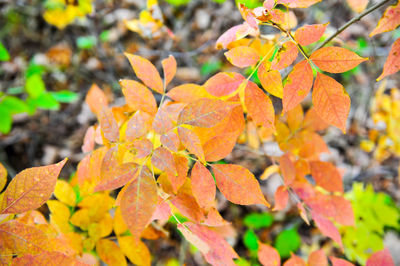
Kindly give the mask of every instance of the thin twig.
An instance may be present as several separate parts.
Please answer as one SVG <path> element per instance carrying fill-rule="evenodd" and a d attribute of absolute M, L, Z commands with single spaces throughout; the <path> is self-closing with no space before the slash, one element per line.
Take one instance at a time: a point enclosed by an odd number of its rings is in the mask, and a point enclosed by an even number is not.
<path fill-rule="evenodd" d="M 314 51 L 315 51 L 323 47 L 327 44 L 346 29 L 353 24 L 358 21 L 365 16 L 370 13 L 384 5 L 393 0 L 384 0 L 372 6 L 368 9 L 367 9 L 363 12 L 349 21 L 341 27 L 334 33 L 328 38 L 313 50 Z"/>

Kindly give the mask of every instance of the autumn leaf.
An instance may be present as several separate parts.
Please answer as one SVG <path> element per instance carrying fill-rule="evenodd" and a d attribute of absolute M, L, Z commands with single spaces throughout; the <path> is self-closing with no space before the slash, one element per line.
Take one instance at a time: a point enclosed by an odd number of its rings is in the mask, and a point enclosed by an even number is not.
<path fill-rule="evenodd" d="M 383 73 L 377 78 L 377 82 L 385 77 L 395 73 L 399 71 L 400 69 L 400 38 L 398 38 L 394 43 L 389 53 L 389 55 L 385 63 L 383 69 Z M 400 7 L 399 9 L 399 17 L 400 15 Z"/>
<path fill-rule="evenodd" d="M 120 165 L 113 167 L 111 171 L 107 172 L 100 182 L 98 183 L 94 189 L 94 192 L 109 190 L 113 190 L 123 186 L 124 185 L 133 180 L 137 177 L 138 171 L 138 165 L 134 163 L 125 163 Z"/>
<path fill-rule="evenodd" d="M 298 55 L 298 48 L 293 42 L 289 41 L 283 44 L 281 49 L 280 49 L 278 54 L 276 58 L 272 61 L 272 64 L 271 68 L 275 70 L 280 70 L 287 67 L 292 64 L 297 57 Z"/>
<path fill-rule="evenodd" d="M 261 84 L 264 90 L 273 95 L 279 98 L 283 98 L 283 91 L 282 80 L 280 72 L 277 70 L 270 69 L 270 63 L 268 62 L 265 62 L 261 63 L 258 69 L 257 74 Z"/>
<path fill-rule="evenodd" d="M 210 209 L 214 204 L 215 196 L 216 192 L 216 188 L 214 179 L 208 169 L 203 165 L 199 162 L 196 162 L 192 169 L 191 174 L 191 182 L 193 195 L 200 206 L 201 207 L 206 210 Z"/>
<path fill-rule="evenodd" d="M 320 250 L 316 250 L 311 253 L 308 258 L 308 265 L 311 266 L 329 266 L 327 258 L 323 249 L 318 249 Z"/>
<path fill-rule="evenodd" d="M 285 262 L 284 266 L 307 266 L 306 262 L 300 257 L 292 253 L 291 257 Z"/>
<path fill-rule="evenodd" d="M 352 10 L 358 13 L 360 13 L 365 10 L 369 2 L 369 0 L 347 0 L 347 3 Z"/>
<path fill-rule="evenodd" d="M 339 244 L 340 247 L 343 248 L 342 242 L 340 234 L 338 230 L 331 221 L 323 217 L 316 213 L 317 212 L 312 211 L 311 214 L 314 221 L 316 225 L 320 230 L 323 234 L 329 237 Z"/>
<path fill-rule="evenodd" d="M 350 109 L 350 98 L 344 89 L 342 85 L 332 78 L 326 75 L 318 72 L 316 78 L 312 95 L 312 100 L 314 105 L 314 109 L 318 116 L 322 118 L 326 122 L 335 126 L 339 128 L 344 132 L 346 131 L 346 122 Z"/>
<path fill-rule="evenodd" d="M 157 104 L 153 95 L 150 90 L 149 90 L 139 82 L 132 80 L 120 80 L 120 84 L 122 88 L 122 91 L 129 106 L 136 110 L 141 110 L 153 116 L 157 111 Z"/>
<path fill-rule="evenodd" d="M 0 191 L 2 191 L 5 186 L 7 182 L 7 169 L 3 166 L 4 165 L 0 163 Z"/>
<path fill-rule="evenodd" d="M 140 80 L 148 87 L 161 94 L 162 94 L 164 89 L 163 82 L 157 70 L 153 64 L 148 60 L 139 56 L 127 53 L 125 53 L 125 55 L 128 59 L 135 73 Z"/>
<path fill-rule="evenodd" d="M 105 107 L 104 106 L 99 115 L 99 120 L 101 128 L 105 138 L 112 142 L 116 142 L 118 140 L 119 136 L 119 128 L 111 109 Z"/>
<path fill-rule="evenodd" d="M 159 169 L 165 172 L 169 173 L 173 175 L 177 175 L 177 168 L 176 170 L 173 154 L 165 148 L 163 147 L 158 147 L 153 153 L 151 160 L 152 164 Z"/>
<path fill-rule="evenodd" d="M 306 8 L 319 2 L 323 0 L 277 0 L 277 3 L 286 5 L 291 8 Z"/>
<path fill-rule="evenodd" d="M 181 103 L 169 104 L 166 103 L 160 107 L 157 112 L 153 122 L 152 127 L 156 133 L 160 134 L 164 134 L 166 133 L 175 127 L 178 117 L 178 116 L 185 105 Z"/>
<path fill-rule="evenodd" d="M 234 65 L 235 66 L 242 68 L 252 66 L 256 64 L 259 61 L 260 57 L 255 49 L 251 47 L 247 46 L 241 46 L 230 49 L 227 53 L 226 51 L 225 54 L 224 54 L 230 63 Z"/>
<path fill-rule="evenodd" d="M 388 249 L 386 247 L 385 249 L 374 253 L 371 256 L 367 261 L 366 264 L 366 266 L 378 266 L 382 265 L 389 266 L 393 266 L 395 265 L 392 257 Z"/>
<path fill-rule="evenodd" d="M 13 259 L 12 265 L 17 265 L 15 266 L 24 265 L 57 265 L 61 266 L 65 265 L 78 266 L 87 266 L 88 264 L 82 262 L 71 256 L 71 257 L 68 256 L 60 252 L 54 251 L 50 251 L 52 252 L 45 252 L 38 254 L 35 255 L 29 254 L 19 257 Z"/>
<path fill-rule="evenodd" d="M 375 36 L 373 35 L 379 34 L 385 32 L 391 31 L 397 28 L 400 24 L 400 2 L 399 2 L 395 5 L 389 6 L 384 13 L 382 17 L 379 21 L 377 27 L 371 32 L 370 37 Z"/>
<path fill-rule="evenodd" d="M 106 239 L 100 239 L 96 244 L 96 251 L 99 256 L 107 265 L 114 266 L 122 266 L 127 265 L 127 263 L 125 257 L 120 248 L 116 243 L 110 240 Z"/>
<path fill-rule="evenodd" d="M 175 87 L 169 91 L 166 95 L 175 101 L 187 103 L 193 102 L 203 98 L 210 98 L 211 96 L 206 90 L 203 85 L 201 86 L 196 84 L 188 83 Z"/>
<path fill-rule="evenodd" d="M 177 63 L 173 55 L 169 55 L 169 57 L 161 61 L 164 74 L 164 77 L 165 87 L 169 84 L 175 75 L 177 70 Z"/>
<path fill-rule="evenodd" d="M 162 144 L 164 146 L 173 152 L 178 152 L 178 150 L 180 146 L 180 140 L 177 134 L 172 130 L 168 132 L 162 135 L 161 134 L 160 141 Z"/>
<path fill-rule="evenodd" d="M 189 152 L 193 154 L 202 161 L 205 161 L 204 152 L 199 138 L 195 132 L 187 128 L 183 127 L 179 127 L 178 130 L 178 134 L 182 144 Z"/>
<path fill-rule="evenodd" d="M 295 166 L 289 155 L 290 154 L 286 154 L 280 157 L 280 168 L 285 185 L 290 185 L 294 180 L 296 176 L 296 171 Z"/>
<path fill-rule="evenodd" d="M 269 203 L 265 199 L 263 195 L 259 184 L 254 176 L 250 171 L 243 167 L 238 165 L 230 164 L 215 164 L 211 166 L 216 180 L 217 186 L 224 196 L 230 201 L 236 204 L 244 205 L 259 204 L 263 204 L 269 207 Z"/>
<path fill-rule="evenodd" d="M 332 256 L 329 257 L 329 258 L 332 264 L 332 266 L 353 266 L 355 265 L 343 259 L 334 257 Z M 384 264 L 380 264 L 378 265 L 382 265 Z M 377 264 L 376 266 L 378 266 Z"/>
<path fill-rule="evenodd" d="M 276 249 L 268 245 L 261 243 L 259 243 L 258 255 L 258 259 L 263 266 L 277 266 L 281 265 L 281 261 L 280 256 Z"/>
<path fill-rule="evenodd" d="M 57 180 L 54 192 L 55 197 L 61 202 L 62 202 L 69 206 L 75 206 L 76 204 L 76 195 L 71 185 L 67 182 L 63 180 Z"/>
<path fill-rule="evenodd" d="M 275 200 L 275 205 L 273 209 L 275 211 L 279 211 L 285 209 L 288 203 L 289 197 L 289 195 L 286 187 L 282 185 L 280 186 L 279 186 L 275 192 L 274 196 Z"/>
<path fill-rule="evenodd" d="M 218 97 L 226 96 L 236 91 L 245 79 L 241 74 L 233 72 L 220 72 L 210 78 L 205 82 L 204 87 L 211 95 Z"/>
<path fill-rule="evenodd" d="M 318 41 L 323 35 L 328 25 L 328 23 L 324 24 L 319 24 L 307 25 L 303 26 L 296 30 L 294 37 L 297 42 L 301 45 L 306 46 Z"/>
<path fill-rule="evenodd" d="M 85 101 L 88 105 L 93 113 L 98 114 L 99 114 L 102 109 L 104 106 L 108 106 L 108 101 L 106 96 L 104 92 L 95 84 L 93 84 L 89 90 L 86 96 Z"/>
<path fill-rule="evenodd" d="M 152 117 L 148 114 L 142 111 L 137 111 L 128 121 L 125 133 L 126 141 L 134 141 L 134 140 L 143 136 L 148 133 L 148 132 L 151 128 L 153 122 Z"/>
<path fill-rule="evenodd" d="M 246 22 L 242 23 L 244 24 L 237 25 L 229 29 L 225 32 L 217 39 L 216 44 L 216 48 L 219 49 L 226 49 L 229 44 L 234 41 L 239 40 L 245 37 L 249 34 L 256 31 Z"/>
<path fill-rule="evenodd" d="M 334 165 L 328 162 L 314 161 L 310 163 L 311 174 L 315 180 L 317 185 L 331 192 L 343 192 L 343 185 L 341 176 L 339 172 Z"/>
<path fill-rule="evenodd" d="M 12 180 L 5 191 L 0 207 L 2 214 L 11 213 L 15 214 L 17 213 L 21 213 L 38 208 L 46 202 L 50 197 L 54 190 L 58 176 L 67 159 L 66 159 L 56 164 L 46 166 L 29 168 L 24 170 L 16 175 Z"/>
<path fill-rule="evenodd" d="M 316 66 L 320 68 L 321 70 L 326 71 L 330 73 L 342 73 L 350 70 L 354 68 L 364 61 L 368 60 L 368 58 L 363 58 L 359 56 L 355 53 L 344 48 L 338 47 L 324 47 L 317 50 L 311 54 L 310 58 Z"/>
<path fill-rule="evenodd" d="M 239 134 L 235 132 L 231 133 L 228 132 L 228 133 L 216 136 L 212 138 L 205 143 L 204 142 L 203 148 L 205 159 L 206 161 L 211 162 L 217 161 L 223 159 L 231 153 L 236 143 Z"/>
<path fill-rule="evenodd" d="M 136 240 L 131 236 L 119 236 L 118 241 L 120 248 L 125 255 L 133 264 L 143 266 L 150 266 L 151 264 L 151 256 L 150 252 L 145 244 L 141 241 Z"/>
<path fill-rule="evenodd" d="M 257 126 L 260 125 L 266 128 L 270 128 L 274 129 L 275 113 L 274 108 L 270 99 L 254 82 L 248 81 L 247 85 L 245 89 L 245 105 L 249 115 L 253 120 Z"/>

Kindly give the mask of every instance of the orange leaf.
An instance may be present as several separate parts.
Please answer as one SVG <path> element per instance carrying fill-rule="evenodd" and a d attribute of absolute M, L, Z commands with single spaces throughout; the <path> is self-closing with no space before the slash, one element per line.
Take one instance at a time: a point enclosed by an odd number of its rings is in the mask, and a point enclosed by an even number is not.
<path fill-rule="evenodd" d="M 82 147 L 81 146 L 82 152 L 86 153 L 91 151 L 94 149 L 95 143 L 95 130 L 94 126 L 90 126 L 87 130 L 85 134 Z"/>
<path fill-rule="evenodd" d="M 141 110 L 149 114 L 154 115 L 157 111 L 157 105 L 154 97 L 150 90 L 149 90 L 139 82 L 132 80 L 121 80 L 120 83 L 122 87 L 122 91 L 126 99 L 127 104 L 132 108 L 136 110 Z"/>
<path fill-rule="evenodd" d="M 96 251 L 102 261 L 111 266 L 117 266 L 122 266 L 127 265 L 127 263 L 125 257 L 120 248 L 116 243 L 110 240 L 106 239 L 100 239 L 96 244 Z"/>
<path fill-rule="evenodd" d="M 296 30 L 294 38 L 301 45 L 306 46 L 318 41 L 323 35 L 325 31 L 328 24 L 328 23 L 324 24 L 320 24 L 306 25 Z"/>
<path fill-rule="evenodd" d="M 60 252 L 55 251 L 51 252 L 45 252 L 35 255 L 28 254 L 21 257 L 14 258 L 12 264 L 17 266 L 20 265 L 54 265 L 65 266 L 69 265 L 74 266 L 86 266 L 89 264 L 86 264 L 77 260 L 77 259 L 73 257 L 69 257 L 62 253 Z"/>
<path fill-rule="evenodd" d="M 287 260 L 284 264 L 284 266 L 305 266 L 307 265 L 302 258 L 292 253 L 291 258 Z"/>
<path fill-rule="evenodd" d="M 221 100 L 215 99 L 210 99 L 204 98 L 186 105 L 180 113 L 178 119 L 178 124 L 186 124 L 200 127 L 204 127 L 208 128 L 217 125 L 224 118 L 230 114 L 232 110 L 237 104 L 228 103 Z"/>
<path fill-rule="evenodd" d="M 283 89 L 283 99 L 282 97 L 283 111 L 281 112 L 285 113 L 290 110 L 294 108 L 306 97 L 310 90 L 312 86 L 313 80 L 313 74 L 312 69 L 310 65 L 307 61 L 303 60 L 295 65 L 293 69 L 290 73 L 288 77 L 287 81 Z"/>
<path fill-rule="evenodd" d="M 298 55 L 298 48 L 293 42 L 289 41 L 283 44 L 281 49 L 280 49 L 278 54 L 276 58 L 272 61 L 272 64 L 271 68 L 275 70 L 280 70 L 287 67 L 292 64 L 297 57 Z"/>
<path fill-rule="evenodd" d="M 321 1 L 323 0 L 279 0 L 276 2 L 282 4 L 286 5 L 291 8 L 306 8 L 312 5 Z"/>
<path fill-rule="evenodd" d="M 300 130 L 303 121 L 304 115 L 302 106 L 300 104 L 298 105 L 289 111 L 287 113 L 287 123 L 289 128 L 292 132 L 296 132 L 299 128 Z"/>
<path fill-rule="evenodd" d="M 108 101 L 106 96 L 104 92 L 95 84 L 93 84 L 89 90 L 86 96 L 85 101 L 88 105 L 93 113 L 98 114 L 102 110 L 103 106 L 108 106 Z"/>
<path fill-rule="evenodd" d="M 3 166 L 4 165 L 0 163 L 0 191 L 2 191 L 5 186 L 7 182 L 7 169 Z"/>
<path fill-rule="evenodd" d="M 229 29 L 225 32 L 217 39 L 216 44 L 216 48 L 218 49 L 222 49 L 220 48 L 226 49 L 229 44 L 234 41 L 241 39 L 245 37 L 249 34 L 256 31 L 246 22 L 242 23 L 244 24 L 236 25 Z"/>
<path fill-rule="evenodd" d="M 295 166 L 289 155 L 290 154 L 286 154 L 280 157 L 280 167 L 283 178 L 285 185 L 290 185 L 294 180 L 296 176 L 296 171 Z"/>
<path fill-rule="evenodd" d="M 343 184 L 341 176 L 339 172 L 334 165 L 328 162 L 314 161 L 310 163 L 311 174 L 315 180 L 317 185 L 331 192 L 343 192 Z"/>
<path fill-rule="evenodd" d="M 260 58 L 257 52 L 254 48 L 247 46 L 239 46 L 229 50 L 229 51 L 224 54 L 230 63 L 234 65 L 235 66 L 242 68 L 252 66 L 256 64 L 259 60 Z"/>
<path fill-rule="evenodd" d="M 283 98 L 283 91 L 282 80 L 280 72 L 276 70 L 273 70 L 269 69 L 270 62 L 264 62 L 262 63 L 261 63 L 258 69 L 257 74 L 261 84 L 265 91 L 279 98 Z"/>
<path fill-rule="evenodd" d="M 135 73 L 140 80 L 148 87 L 161 94 L 163 93 L 164 89 L 163 83 L 161 78 L 157 70 L 153 64 L 148 60 L 139 56 L 127 53 L 125 53 L 125 55 L 128 59 Z"/>
<path fill-rule="evenodd" d="M 133 149 L 137 158 L 144 158 L 151 154 L 151 153 L 153 150 L 153 143 L 148 139 L 139 139 L 135 141 L 134 141 L 131 146 Z"/>
<path fill-rule="evenodd" d="M 330 256 L 329 258 L 332 263 L 332 266 L 354 266 L 354 264 L 350 263 L 350 262 L 340 258 L 335 258 L 337 257 Z M 376 265 L 373 266 L 380 266 L 385 265 L 387 264 L 378 264 Z"/>
<path fill-rule="evenodd" d="M 327 219 L 313 211 L 312 210 L 311 214 L 314 221 L 316 225 L 320 230 L 323 234 L 329 237 L 339 244 L 341 248 L 343 247 L 341 238 L 340 234 L 338 230 L 331 221 Z"/>
<path fill-rule="evenodd" d="M 50 197 L 54 190 L 58 176 L 67 159 L 64 160 L 56 164 L 46 166 L 29 168 L 24 170 L 16 175 L 12 180 L 5 191 L 0 207 L 2 214 L 10 213 L 14 214 L 21 213 L 38 208 L 46 202 Z"/>
<path fill-rule="evenodd" d="M 156 209 L 158 201 L 157 189 L 157 185 L 152 174 L 148 168 L 145 165 L 140 171 L 138 177 L 128 185 L 122 196 L 120 204 L 122 216 L 131 233 L 135 239 L 139 239 L 142 232 L 151 220 L 153 214 Z"/>
<path fill-rule="evenodd" d="M 215 177 L 217 185 L 219 189 L 226 198 L 230 201 L 236 204 L 244 205 L 259 204 L 263 204 L 269 207 L 269 203 L 265 200 L 259 184 L 253 174 L 247 169 L 241 166 L 232 164 L 213 164 L 212 167 Z"/>
<path fill-rule="evenodd" d="M 216 188 L 214 179 L 211 174 L 206 167 L 199 162 L 196 162 L 192 169 L 191 174 L 191 179 L 192 189 L 193 195 L 201 207 L 206 210 L 210 209 L 214 204 L 215 196 L 216 192 Z"/>
<path fill-rule="evenodd" d="M 164 74 L 164 77 L 165 87 L 169 84 L 175 75 L 177 70 L 177 63 L 173 55 L 169 55 L 169 57 L 161 61 Z"/>
<path fill-rule="evenodd" d="M 325 122 L 319 117 L 314 108 L 310 108 L 307 112 L 304 118 L 303 123 L 303 127 L 306 129 L 314 131 L 320 131 L 325 129 L 329 127 L 329 124 Z"/>
<path fill-rule="evenodd" d="M 350 70 L 354 68 L 364 61 L 368 60 L 368 58 L 363 58 L 359 56 L 355 53 L 351 51 L 344 48 L 338 47 L 324 47 L 317 50 L 311 54 L 310 58 L 314 63 L 318 67 L 322 70 L 331 73 L 342 73 Z"/>
<path fill-rule="evenodd" d="M 101 128 L 105 138 L 112 142 L 114 142 L 118 141 L 119 135 L 119 128 L 111 109 L 105 107 L 104 106 L 99 115 L 99 120 Z"/>
<path fill-rule="evenodd" d="M 214 137 L 209 140 L 205 143 L 204 143 L 203 147 L 205 158 L 206 161 L 211 162 L 217 161 L 222 159 L 229 155 L 232 151 L 236 143 L 239 134 L 235 132 L 231 133 L 228 133 Z"/>
<path fill-rule="evenodd" d="M 264 266 L 279 266 L 281 265 L 281 261 L 280 256 L 276 249 L 268 245 L 261 243 L 259 243 L 258 258 L 258 259 L 261 263 Z"/>
<path fill-rule="evenodd" d="M 207 91 L 208 92 L 212 95 L 218 97 L 225 96 L 229 95 L 238 89 L 240 85 L 245 79 L 241 74 L 234 72 L 221 72 L 211 77 L 205 82 L 204 86 Z"/>
<path fill-rule="evenodd" d="M 146 113 L 141 111 L 137 111 L 128 121 L 126 131 L 125 130 L 126 141 L 130 142 L 147 134 L 150 129 L 151 129 L 152 121 L 152 117 Z"/>
<path fill-rule="evenodd" d="M 164 134 L 174 128 L 178 118 L 177 116 L 178 116 L 185 105 L 181 103 L 170 104 L 166 103 L 165 104 L 161 106 L 158 110 L 153 122 L 152 126 L 155 132 L 159 134 Z"/>
<path fill-rule="evenodd" d="M 180 190 L 177 196 L 172 199 L 171 202 L 179 211 L 182 215 L 192 220 L 197 222 L 201 222 L 205 220 L 205 218 L 202 210 L 196 200 L 190 192 L 190 194 L 185 191 Z"/>
<path fill-rule="evenodd" d="M 377 266 L 382 265 L 389 266 L 393 266 L 395 265 L 392 257 L 388 249 L 386 247 L 385 249 L 374 253 L 371 256 L 367 261 L 366 264 L 366 266 Z"/>
<path fill-rule="evenodd" d="M 171 130 L 165 134 L 161 135 L 160 140 L 161 144 L 173 152 L 178 152 L 178 151 L 180 144 L 180 140 L 178 136 L 175 132 Z"/>
<path fill-rule="evenodd" d="M 347 0 L 347 3 L 352 10 L 358 13 L 362 13 L 360 12 L 364 11 L 368 4 L 369 0 Z"/>
<path fill-rule="evenodd" d="M 188 83 L 189 84 L 185 84 L 175 87 L 169 91 L 166 95 L 175 101 L 187 103 L 193 102 L 202 98 L 207 98 L 211 95 L 206 91 L 204 87 L 196 84 Z"/>
<path fill-rule="evenodd" d="M 378 81 L 385 77 L 395 73 L 399 71 L 400 69 L 400 38 L 398 38 L 394 43 L 389 53 L 389 55 L 384 65 L 383 72 L 378 78 L 377 81 Z M 399 15 L 400 17 L 400 13 L 399 11 Z"/>
<path fill-rule="evenodd" d="M 94 190 L 94 192 L 102 191 L 107 190 L 113 190 L 118 188 L 133 180 L 133 179 L 137 177 L 138 169 L 138 165 L 134 163 L 126 163 L 122 164 L 115 167 L 109 172 L 107 172 L 107 174 L 96 186 Z"/>
<path fill-rule="evenodd" d="M 270 128 L 274 129 L 275 113 L 274 108 L 270 99 L 255 83 L 249 81 L 245 89 L 245 105 L 248 112 L 251 117 L 257 126 L 260 125 L 266 128 Z"/>
<path fill-rule="evenodd" d="M 169 173 L 173 175 L 177 175 L 177 170 L 176 170 L 174 158 L 171 152 L 166 149 L 166 148 L 162 147 L 158 147 L 153 153 L 151 160 L 152 164 L 159 169 L 165 172 Z"/>
<path fill-rule="evenodd" d="M 202 161 L 205 161 L 204 151 L 203 150 L 200 139 L 199 138 L 195 132 L 187 128 L 182 127 L 178 127 L 178 134 L 182 144 L 189 152 L 193 154 Z"/>
<path fill-rule="evenodd" d="M 312 100 L 314 105 L 314 109 L 318 115 L 326 122 L 335 126 L 339 128 L 344 132 L 346 131 L 346 122 L 350 109 L 350 98 L 344 89 L 343 86 L 332 78 L 326 75 L 318 72 L 316 78 L 312 95 Z"/>
<path fill-rule="evenodd" d="M 370 37 L 375 36 L 373 35 L 379 34 L 385 32 L 391 31 L 397 28 L 400 24 L 400 2 L 399 2 L 395 5 L 389 6 L 384 13 L 382 17 L 379 21 L 377 27 L 371 32 Z"/>
<path fill-rule="evenodd" d="M 309 255 L 308 260 L 308 266 L 329 266 L 328 261 L 324 251 L 321 249 L 319 250 L 314 251 Z"/>
<path fill-rule="evenodd" d="M 287 189 L 285 186 L 281 185 L 282 186 L 279 186 L 275 192 L 274 196 L 275 200 L 275 205 L 273 209 L 275 211 L 277 211 L 284 210 L 288 204 L 289 196 Z"/>

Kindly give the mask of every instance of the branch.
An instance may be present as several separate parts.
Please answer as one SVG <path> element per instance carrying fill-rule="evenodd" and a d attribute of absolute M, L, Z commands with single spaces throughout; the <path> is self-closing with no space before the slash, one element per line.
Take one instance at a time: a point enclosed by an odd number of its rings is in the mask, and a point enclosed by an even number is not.
<path fill-rule="evenodd" d="M 317 47 L 313 50 L 313 52 L 323 47 L 338 35 L 350 26 L 356 22 L 360 20 L 365 16 L 377 9 L 389 2 L 392 0 L 384 0 L 372 6 L 368 9 L 361 13 L 360 14 L 349 21 L 341 27 L 333 34 Z"/>

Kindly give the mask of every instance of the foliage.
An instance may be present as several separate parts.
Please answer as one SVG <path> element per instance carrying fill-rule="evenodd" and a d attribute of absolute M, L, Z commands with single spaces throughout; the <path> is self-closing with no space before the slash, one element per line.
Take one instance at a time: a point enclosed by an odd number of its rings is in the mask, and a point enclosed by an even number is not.
<path fill-rule="evenodd" d="M 43 17 L 48 23 L 53 25 L 61 29 L 65 28 L 68 24 L 72 23 L 75 19 L 83 17 L 92 12 L 92 0 L 46 0 L 44 3 L 44 10 Z"/>

